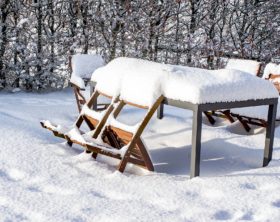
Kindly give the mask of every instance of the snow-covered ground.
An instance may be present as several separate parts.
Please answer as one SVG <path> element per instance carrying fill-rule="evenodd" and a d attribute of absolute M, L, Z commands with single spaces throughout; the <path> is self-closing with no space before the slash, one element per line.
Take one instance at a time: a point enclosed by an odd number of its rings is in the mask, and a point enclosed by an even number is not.
<path fill-rule="evenodd" d="M 123 175 L 115 171 L 118 161 L 99 156 L 95 162 L 90 155 L 83 153 L 82 149 L 75 144 L 72 148 L 65 145 L 61 139 L 55 137 L 48 131 L 40 127 L 39 120 L 48 119 L 60 124 L 71 125 L 77 116 L 77 111 L 72 90 L 45 94 L 19 93 L 12 94 L 0 93 L 0 221 L 32 221 L 36 222 L 49 221 L 70 221 L 74 222 L 91 221 L 196 221 L 280 221 L 280 127 L 276 127 L 276 135 L 274 148 L 273 159 L 268 167 L 262 168 L 262 163 L 264 140 L 264 129 L 254 129 L 255 134 L 247 135 L 238 123 L 230 124 L 221 120 L 215 127 L 209 126 L 208 122 L 204 119 L 202 143 L 201 177 L 189 180 L 191 141 L 192 113 L 178 108 L 167 107 L 165 111 L 165 118 L 161 120 L 153 118 L 143 136 L 155 166 L 155 172 L 151 173 L 130 165 Z M 133 121 L 141 116 L 141 111 L 129 108 L 124 113 L 122 119 L 129 122 Z"/>

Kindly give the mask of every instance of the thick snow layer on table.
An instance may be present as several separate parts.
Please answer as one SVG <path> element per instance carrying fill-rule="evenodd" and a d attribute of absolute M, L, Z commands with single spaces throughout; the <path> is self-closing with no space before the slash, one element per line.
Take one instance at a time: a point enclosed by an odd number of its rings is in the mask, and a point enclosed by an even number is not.
<path fill-rule="evenodd" d="M 129 63 L 129 69 L 123 70 L 125 74 L 121 83 L 121 90 L 120 94 L 122 99 L 139 105 L 151 107 L 154 103 L 160 96 L 164 94 L 162 87 L 164 78 L 170 72 L 171 68 L 170 66 L 158 63 L 142 60 L 131 59 L 127 58 L 120 62 Z"/>
<path fill-rule="evenodd" d="M 162 95 L 162 79 L 167 72 L 170 68 L 169 66 L 157 63 L 139 59 L 129 58 L 120 57 L 120 58 L 115 59 L 102 68 L 100 68 L 93 73 L 91 80 L 97 82 L 96 89 L 106 94 L 111 95 L 116 95 L 120 94 L 122 99 L 141 105 L 146 106 L 152 105 L 157 98 Z"/>
<path fill-rule="evenodd" d="M 144 133 L 143 137 L 154 164 L 155 172 L 150 173 L 134 166 L 129 166 L 123 175 L 115 171 L 119 161 L 99 155 L 95 161 L 90 154 L 83 153 L 83 148 L 74 144 L 72 148 L 64 144 L 64 140 L 53 136 L 50 131 L 42 128 L 38 122 L 42 119 L 50 119 L 55 123 L 63 125 L 72 125 L 77 117 L 76 104 L 71 90 L 45 94 L 23 93 L 8 94 L 0 92 L 0 135 L 0 221 L 60 222 L 79 221 L 109 221 L 120 222 L 141 221 L 145 222 L 158 221 L 165 222 L 204 221 L 267 221 L 276 222 L 280 221 L 280 128 L 276 127 L 273 158 L 268 167 L 262 168 L 263 147 L 265 138 L 265 131 L 248 136 L 241 125 L 229 125 L 227 121 L 221 123 L 219 127 L 210 127 L 204 117 L 202 137 L 201 164 L 201 177 L 189 180 L 191 150 L 192 118 L 192 112 L 185 110 L 167 106 L 165 110 L 165 117 L 161 120 L 153 118 Z M 141 117 L 139 110 L 130 108 L 125 112 L 121 120 L 128 123 Z M 244 134 L 235 134 L 236 129 Z"/>
<path fill-rule="evenodd" d="M 174 68 L 165 81 L 164 91 L 164 95 L 168 98 L 199 104 L 221 102 L 228 102 L 252 100 L 271 98 L 278 98 L 278 93 L 271 82 L 262 79 L 240 71 L 228 69 L 214 70 L 213 71 L 195 68 L 179 66 L 174 66 Z"/>
<path fill-rule="evenodd" d="M 130 65 L 124 62 L 121 62 L 123 58 L 117 58 L 110 62 L 105 66 L 98 69 L 93 73 L 90 80 L 97 83 L 96 88 L 96 90 L 98 90 L 110 96 L 117 96 L 120 94 L 121 86 L 122 79 L 124 74 L 125 74 L 123 70 L 128 70 Z"/>
<path fill-rule="evenodd" d="M 93 74 L 92 80 L 97 82 L 97 89 L 107 93 L 120 92 L 121 98 L 137 104 L 149 106 L 162 94 L 168 98 L 189 102 L 197 104 L 206 103 L 224 102 L 241 101 L 253 99 L 278 98 L 278 92 L 271 83 L 262 79 L 241 71 L 233 69 L 224 69 L 211 71 L 209 70 L 187 67 L 161 64 L 144 60 L 129 58 L 119 58 L 114 60 L 106 66 L 99 69 Z"/>
<path fill-rule="evenodd" d="M 231 109 L 231 112 L 235 114 L 238 114 L 244 116 L 256 118 L 260 119 L 267 120 L 268 110 L 268 106 L 254 106 L 256 107 L 251 107 L 237 108 Z M 278 99 L 277 111 L 276 118 L 279 119 L 280 119 L 280 99 Z"/>
<path fill-rule="evenodd" d="M 72 56 L 72 63 L 71 61 L 72 67 L 72 72 L 70 80 L 70 82 L 74 84 L 83 89 L 85 88 L 85 86 L 83 78 L 90 79 L 92 74 L 97 68 L 102 67 L 105 63 L 101 56 L 99 55 L 79 54 Z"/>
<path fill-rule="evenodd" d="M 249 73 L 253 75 L 257 75 L 259 70 L 260 64 L 259 62 L 253 60 L 235 59 L 229 59 L 227 64 L 225 68 L 228 69 L 233 69 Z"/>
<path fill-rule="evenodd" d="M 265 67 L 264 71 L 263 78 L 268 78 L 269 76 L 269 74 L 279 75 L 280 73 L 280 64 L 278 65 L 274 63 L 268 63 Z"/>

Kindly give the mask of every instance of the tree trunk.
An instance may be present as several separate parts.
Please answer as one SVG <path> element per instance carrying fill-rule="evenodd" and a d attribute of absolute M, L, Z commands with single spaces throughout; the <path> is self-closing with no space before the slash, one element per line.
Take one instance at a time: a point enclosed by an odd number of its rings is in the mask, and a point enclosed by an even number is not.
<path fill-rule="evenodd" d="M 6 46 L 8 41 L 7 36 L 7 26 L 6 21 L 8 14 L 8 10 L 7 12 L 8 5 L 10 2 L 10 0 L 6 0 L 5 3 L 2 3 L 1 10 L 2 15 L 1 16 L 1 23 L 2 27 L 1 31 L 0 52 L 0 88 L 5 88 L 6 84 L 6 79 L 4 67 L 4 57 L 3 59 L 6 50 Z"/>

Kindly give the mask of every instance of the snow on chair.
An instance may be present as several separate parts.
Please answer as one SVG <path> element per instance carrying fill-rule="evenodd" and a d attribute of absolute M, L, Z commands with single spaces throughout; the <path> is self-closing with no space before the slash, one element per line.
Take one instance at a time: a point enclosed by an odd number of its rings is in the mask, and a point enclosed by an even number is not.
<path fill-rule="evenodd" d="M 280 94 L 280 64 L 276 65 L 278 64 L 272 63 L 268 63 L 265 68 L 263 78 L 272 82 Z"/>
<path fill-rule="evenodd" d="M 257 76 L 259 76 L 261 68 L 261 63 L 257 61 L 253 60 L 237 59 L 229 59 L 225 68 L 226 69 L 233 69 L 248 73 Z"/>
<path fill-rule="evenodd" d="M 69 66 L 71 74 L 70 82 L 72 87 L 73 87 L 74 93 L 76 99 L 77 105 L 79 112 L 81 111 L 82 105 L 86 104 L 86 99 L 82 92 L 83 91 L 84 91 L 86 86 L 90 79 L 92 74 L 97 68 L 101 67 L 105 64 L 104 61 L 100 55 L 99 55 L 78 54 L 71 56 L 69 58 Z"/>

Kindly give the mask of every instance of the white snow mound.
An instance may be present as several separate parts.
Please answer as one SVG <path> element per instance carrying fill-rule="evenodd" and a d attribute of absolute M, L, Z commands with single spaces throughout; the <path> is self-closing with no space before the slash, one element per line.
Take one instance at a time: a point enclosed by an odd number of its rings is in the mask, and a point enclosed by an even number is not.
<path fill-rule="evenodd" d="M 275 75 L 280 74 L 280 64 L 278 65 L 274 63 L 268 63 L 265 68 L 264 71 L 263 78 L 268 78 L 269 76 L 269 74 L 273 74 Z"/>
<path fill-rule="evenodd" d="M 231 69 L 214 70 L 214 71 L 189 67 L 162 64 L 139 59 L 127 58 L 117 58 L 104 67 L 95 71 L 91 80 L 97 82 L 97 89 L 107 94 L 117 93 L 121 93 L 121 98 L 130 102 L 142 105 L 149 106 L 162 94 L 167 98 L 189 102 L 196 104 L 223 102 L 244 101 L 253 99 L 278 98 L 278 93 L 272 83 L 242 71 Z"/>
<path fill-rule="evenodd" d="M 235 59 L 229 59 L 227 64 L 225 68 L 228 69 L 233 69 L 249 73 L 253 75 L 257 75 L 259 70 L 260 64 L 261 63 L 253 60 Z"/>
<path fill-rule="evenodd" d="M 85 86 L 83 78 L 87 78 L 90 79 L 93 72 L 98 68 L 104 65 L 105 63 L 101 56 L 96 54 L 92 55 L 84 54 L 77 54 L 72 57 L 72 73 L 70 81 L 72 83 L 83 89 L 85 88 Z"/>

